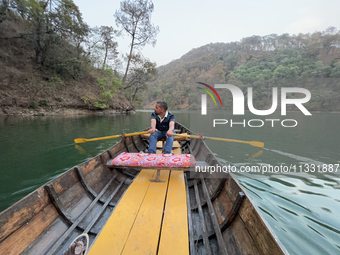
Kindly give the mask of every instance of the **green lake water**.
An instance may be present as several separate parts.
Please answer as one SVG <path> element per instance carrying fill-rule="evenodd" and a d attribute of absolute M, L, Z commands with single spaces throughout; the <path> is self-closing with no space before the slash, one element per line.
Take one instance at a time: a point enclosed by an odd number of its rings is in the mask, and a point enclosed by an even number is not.
<path fill-rule="evenodd" d="M 305 116 L 301 113 L 288 113 L 288 117 L 277 115 L 269 117 L 273 119 L 295 119 L 299 124 L 293 128 L 285 128 L 279 124 L 272 127 L 268 121 L 262 128 L 243 127 L 239 125 L 230 128 L 230 124 L 213 126 L 213 119 L 226 119 L 240 122 L 251 119 L 268 119 L 268 117 L 255 117 L 249 114 L 241 117 L 233 117 L 231 113 L 219 112 L 208 112 L 208 116 L 201 116 L 199 112 L 174 112 L 176 120 L 194 131 L 209 136 L 251 141 L 260 141 L 266 143 L 263 149 L 243 144 L 206 140 L 207 144 L 223 165 L 236 166 L 238 170 L 243 166 L 296 166 L 298 170 L 303 169 L 303 173 L 254 173 L 238 171 L 232 175 L 237 179 L 286 248 L 292 254 L 340 254 L 340 166 L 335 173 L 336 164 L 340 164 L 340 137 L 339 132 L 340 114 L 324 113 L 315 113 L 311 116 Z M 120 139 L 115 139 L 84 143 L 77 147 L 72 140 L 76 138 L 92 138 L 139 131 L 150 125 L 150 112 L 141 111 L 131 115 L 101 116 L 0 118 L 0 212 L 48 181 L 74 166 L 98 154 L 117 143 Z M 322 167 L 324 165 L 333 165 L 334 171 L 306 172 L 306 166 Z"/>

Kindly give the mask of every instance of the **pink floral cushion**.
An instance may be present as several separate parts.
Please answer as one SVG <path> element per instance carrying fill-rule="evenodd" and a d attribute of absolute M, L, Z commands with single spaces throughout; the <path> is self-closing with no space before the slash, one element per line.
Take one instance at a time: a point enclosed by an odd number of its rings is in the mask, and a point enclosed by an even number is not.
<path fill-rule="evenodd" d="M 114 159 L 107 164 L 108 165 L 119 166 L 123 166 L 154 167 L 177 168 L 187 168 L 196 166 L 195 158 L 189 154 L 161 154 L 139 153 L 131 153 L 123 152 Z"/>

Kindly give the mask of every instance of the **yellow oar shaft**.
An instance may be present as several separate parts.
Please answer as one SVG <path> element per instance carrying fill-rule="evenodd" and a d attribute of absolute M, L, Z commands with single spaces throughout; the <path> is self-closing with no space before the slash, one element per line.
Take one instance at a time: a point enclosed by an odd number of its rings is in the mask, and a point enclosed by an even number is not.
<path fill-rule="evenodd" d="M 208 137 L 204 137 L 202 138 L 207 139 L 221 141 L 234 142 L 238 143 L 242 143 L 249 144 L 256 147 L 264 147 L 264 143 L 255 141 L 245 141 L 230 139 L 222 138 Z M 176 136 L 191 138 L 201 139 L 201 136 L 195 135 L 190 135 L 174 134 Z"/>
<path fill-rule="evenodd" d="M 190 138 L 197 138 L 197 139 L 201 137 L 196 135 L 192 135 L 178 134 L 173 134 L 176 136 Z"/>
<path fill-rule="evenodd" d="M 74 139 L 74 142 L 77 143 L 83 143 L 93 141 L 97 141 L 101 140 L 112 139 L 121 137 L 121 135 L 116 135 L 112 136 L 108 136 L 104 137 L 96 138 L 89 139 L 81 138 Z M 125 137 L 139 135 L 143 134 L 147 134 L 149 132 L 147 131 L 142 131 L 144 132 L 140 132 L 125 134 Z"/>
<path fill-rule="evenodd" d="M 122 135 L 116 135 L 112 136 L 102 137 L 98 138 L 86 139 L 87 142 L 94 141 L 102 140 L 111 139 L 118 138 Z"/>
<path fill-rule="evenodd" d="M 212 140 L 223 141 L 232 142 L 243 143 L 247 143 L 247 144 L 251 142 L 238 140 L 232 139 L 221 138 L 209 137 L 204 137 L 204 138 Z"/>

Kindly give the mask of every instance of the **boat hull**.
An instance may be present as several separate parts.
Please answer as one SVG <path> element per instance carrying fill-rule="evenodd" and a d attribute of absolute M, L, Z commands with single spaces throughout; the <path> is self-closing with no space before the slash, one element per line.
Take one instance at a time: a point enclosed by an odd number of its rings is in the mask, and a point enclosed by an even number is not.
<path fill-rule="evenodd" d="M 0 250 L 6 254 L 62 254 L 76 237 L 83 233 L 88 233 L 91 245 L 102 229 L 124 194 L 141 169 L 111 169 L 106 166 L 106 162 L 123 152 L 136 152 L 145 151 L 148 146 L 148 141 L 140 136 L 125 138 L 108 150 L 86 162 L 72 168 L 36 190 L 0 214 Z M 236 180 L 229 173 L 223 173 L 218 176 L 206 175 L 191 172 L 187 172 L 185 176 L 188 206 L 189 249 L 191 254 L 289 254 L 285 249 Z M 195 139 L 180 141 L 182 153 L 191 154 L 195 157 L 196 161 L 204 161 L 208 165 L 221 165 L 202 139 Z M 183 133 L 194 134 L 177 122 L 175 127 Z"/>

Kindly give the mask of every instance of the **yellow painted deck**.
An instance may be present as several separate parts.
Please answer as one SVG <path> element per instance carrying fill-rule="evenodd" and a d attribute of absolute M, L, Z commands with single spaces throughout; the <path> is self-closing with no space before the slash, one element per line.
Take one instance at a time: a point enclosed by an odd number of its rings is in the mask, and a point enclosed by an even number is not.
<path fill-rule="evenodd" d="M 150 182 L 149 179 L 155 179 L 156 174 L 156 170 L 142 170 L 126 192 L 101 232 L 97 237 L 88 255 L 117 254 L 189 254 L 188 228 L 187 215 L 186 193 L 184 177 L 183 171 L 175 171 L 161 170 L 160 180 L 165 180 L 162 183 Z M 175 141 L 173 148 L 174 153 L 180 153 L 180 148 L 179 143 Z"/>
<path fill-rule="evenodd" d="M 189 246 L 187 208 L 187 203 L 186 190 L 184 176 L 184 171 L 171 171 L 165 208 L 162 228 L 158 254 L 174 254 L 178 255 L 185 254 L 189 254 Z M 180 148 L 177 148 L 173 151 L 177 154 L 181 153 L 180 152 Z"/>

